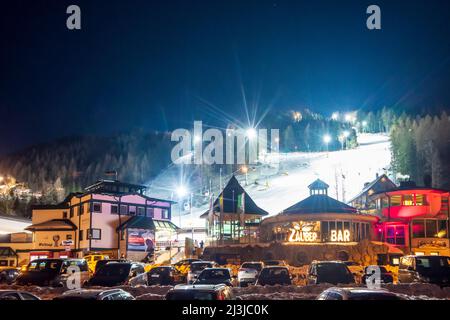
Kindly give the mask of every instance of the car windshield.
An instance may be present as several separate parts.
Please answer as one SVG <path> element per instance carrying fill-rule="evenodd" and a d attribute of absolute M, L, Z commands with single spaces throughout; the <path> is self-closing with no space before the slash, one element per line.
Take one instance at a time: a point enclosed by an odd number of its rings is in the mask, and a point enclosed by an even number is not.
<path fill-rule="evenodd" d="M 191 271 L 200 271 L 206 268 L 210 268 L 212 267 L 212 263 L 206 262 L 204 263 L 193 263 L 191 266 Z"/>
<path fill-rule="evenodd" d="M 265 268 L 267 269 L 263 269 L 261 276 L 266 277 L 284 277 L 288 276 L 288 270 L 284 268 Z"/>
<path fill-rule="evenodd" d="M 262 265 L 259 263 L 243 263 L 242 266 L 242 268 L 254 269 L 258 271 L 261 271 L 262 269 Z"/>
<path fill-rule="evenodd" d="M 318 273 L 324 274 L 345 275 L 349 274 L 349 271 L 345 264 L 335 263 L 325 263 L 323 264 L 319 264 L 317 265 L 317 269 Z"/>
<path fill-rule="evenodd" d="M 215 300 L 215 294 L 216 293 L 212 292 L 193 290 L 187 290 L 185 291 L 177 291 L 169 292 L 167 295 L 166 299 L 169 300 Z"/>
<path fill-rule="evenodd" d="M 109 263 L 97 271 L 97 275 L 100 276 L 108 276 L 119 277 L 123 276 L 124 277 L 128 276 L 130 271 L 131 265 L 129 264 Z"/>
<path fill-rule="evenodd" d="M 416 258 L 416 263 L 417 269 L 428 270 L 449 269 L 449 258 L 447 257 L 441 257 L 435 256 L 437 257 L 420 257 Z"/>
<path fill-rule="evenodd" d="M 230 278 L 230 274 L 228 270 L 224 269 L 207 269 L 203 270 L 199 278 L 200 280 L 203 279 L 226 279 Z"/>
<path fill-rule="evenodd" d="M 61 270 L 62 262 L 63 261 L 57 260 L 36 260 L 29 263 L 27 270 L 30 271 L 40 271 L 57 272 Z"/>

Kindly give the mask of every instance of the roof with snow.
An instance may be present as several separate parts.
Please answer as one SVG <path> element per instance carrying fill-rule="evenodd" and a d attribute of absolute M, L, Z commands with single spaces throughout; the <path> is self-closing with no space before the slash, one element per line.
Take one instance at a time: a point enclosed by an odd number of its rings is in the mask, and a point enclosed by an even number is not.
<path fill-rule="evenodd" d="M 240 184 L 234 175 L 230 179 L 225 187 L 221 193 L 216 199 L 213 204 L 214 211 L 220 211 L 220 199 L 223 194 L 223 212 L 228 213 L 239 213 L 238 202 L 238 196 L 244 194 L 244 212 L 247 214 L 261 215 L 262 216 L 268 215 L 268 213 L 257 205 Z M 208 217 L 209 210 L 208 210 L 199 217 L 204 218 Z"/>

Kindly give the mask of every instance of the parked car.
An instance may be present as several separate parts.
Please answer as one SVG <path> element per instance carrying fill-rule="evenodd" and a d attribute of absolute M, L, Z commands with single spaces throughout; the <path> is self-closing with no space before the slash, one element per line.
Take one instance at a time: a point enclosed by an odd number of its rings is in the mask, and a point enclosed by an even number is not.
<path fill-rule="evenodd" d="M 93 273 L 96 271 L 96 266 L 98 262 L 98 261 L 105 260 L 109 259 L 109 256 L 100 254 L 91 254 L 83 257 L 86 261 L 88 264 L 89 270 L 92 274 Z"/>
<path fill-rule="evenodd" d="M 264 267 L 264 263 L 262 262 L 244 262 L 238 271 L 238 280 L 239 286 L 244 287 L 248 285 L 248 284 L 252 284 L 256 283 L 256 281 L 260 273 Z"/>
<path fill-rule="evenodd" d="M 361 283 L 366 284 L 366 279 L 371 276 L 374 272 L 372 268 L 377 267 L 379 268 L 380 272 L 380 282 L 383 283 L 393 283 L 393 276 L 391 272 L 387 271 L 387 269 L 383 266 L 368 266 L 364 268 L 364 273 L 362 277 L 361 278 Z"/>
<path fill-rule="evenodd" d="M 407 300 L 404 296 L 391 292 L 381 289 L 377 289 L 357 288 L 359 287 L 351 288 L 341 288 L 333 287 L 327 289 L 320 294 L 317 298 L 317 300 Z"/>
<path fill-rule="evenodd" d="M 194 285 L 203 284 L 213 285 L 220 284 L 224 284 L 229 286 L 233 286 L 233 277 L 232 277 L 229 269 L 227 268 L 206 268 L 200 273 L 198 277 L 194 283 Z"/>
<path fill-rule="evenodd" d="M 25 270 L 20 273 L 15 282 L 20 285 L 28 285 L 51 286 L 59 287 L 67 285 L 67 279 L 70 275 L 67 270 L 71 266 L 76 266 L 79 270 L 80 281 L 83 283 L 89 278 L 89 274 L 87 262 L 83 259 L 37 259 L 30 262 Z"/>
<path fill-rule="evenodd" d="M 417 282 L 437 284 L 443 287 L 450 285 L 450 257 L 443 256 L 408 255 L 400 258 L 398 274 L 398 283 L 412 283 Z"/>
<path fill-rule="evenodd" d="M 292 277 L 290 276 L 288 268 L 283 266 L 269 266 L 263 268 L 256 281 L 256 285 L 263 285 L 261 286 L 270 285 L 292 285 Z"/>
<path fill-rule="evenodd" d="M 310 266 L 308 270 L 307 279 L 307 284 L 318 284 L 322 283 L 339 284 L 350 284 L 355 283 L 354 276 L 344 262 L 340 261 L 313 261 Z"/>
<path fill-rule="evenodd" d="M 178 284 L 183 282 L 184 276 L 177 270 L 171 266 L 159 266 L 153 268 L 147 272 L 147 285 L 173 285 Z"/>
<path fill-rule="evenodd" d="M 172 289 L 168 291 L 165 297 L 166 300 L 237 300 L 229 286 L 222 284 L 217 284 L 215 285 L 177 285 Z"/>
<path fill-rule="evenodd" d="M 281 260 L 266 260 L 262 262 L 265 264 L 263 265 L 268 266 L 287 266 L 289 265 L 285 262 L 287 261 Z"/>
<path fill-rule="evenodd" d="M 28 292 L 13 290 L 0 290 L 0 300 L 41 300 L 40 298 L 35 295 Z"/>
<path fill-rule="evenodd" d="M 19 274 L 19 270 L 16 268 L 6 268 L 0 271 L 0 283 L 4 283 L 11 284 L 16 280 Z"/>
<path fill-rule="evenodd" d="M 125 262 L 109 262 L 98 270 L 86 283 L 87 286 L 106 286 L 108 287 L 122 285 L 129 285 L 146 284 L 147 282 L 146 275 L 144 271 L 144 267 L 141 263 Z"/>
<path fill-rule="evenodd" d="M 129 260 L 125 259 L 105 259 L 103 260 L 98 260 L 95 266 L 94 273 L 96 272 L 102 267 L 108 263 L 113 262 L 130 262 Z"/>
<path fill-rule="evenodd" d="M 195 261 L 191 263 L 187 276 L 187 283 L 190 284 L 194 283 L 198 276 L 204 269 L 217 267 L 217 263 L 210 261 Z"/>
<path fill-rule="evenodd" d="M 192 263 L 193 262 L 197 261 L 201 261 L 200 259 L 190 258 L 189 259 L 185 259 L 181 260 L 174 264 L 173 265 L 177 270 L 186 275 L 187 275 L 188 272 Z"/>
<path fill-rule="evenodd" d="M 128 292 L 121 289 L 112 289 L 108 290 L 96 289 L 78 289 L 76 290 L 72 290 L 64 292 L 61 296 L 57 296 L 52 300 L 135 300 L 135 298 Z"/>

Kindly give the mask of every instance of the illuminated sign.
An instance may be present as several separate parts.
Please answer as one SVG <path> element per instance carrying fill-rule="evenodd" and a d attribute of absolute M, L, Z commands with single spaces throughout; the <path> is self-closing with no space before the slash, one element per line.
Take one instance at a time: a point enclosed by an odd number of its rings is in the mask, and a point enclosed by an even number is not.
<path fill-rule="evenodd" d="M 289 235 L 288 242 L 314 242 L 319 239 L 320 223 L 318 222 L 300 222 L 298 223 L 294 223 L 293 228 L 289 229 Z"/>
<path fill-rule="evenodd" d="M 331 230 L 331 236 L 330 238 L 331 242 L 350 242 L 350 231 L 346 229 L 344 230 Z"/>

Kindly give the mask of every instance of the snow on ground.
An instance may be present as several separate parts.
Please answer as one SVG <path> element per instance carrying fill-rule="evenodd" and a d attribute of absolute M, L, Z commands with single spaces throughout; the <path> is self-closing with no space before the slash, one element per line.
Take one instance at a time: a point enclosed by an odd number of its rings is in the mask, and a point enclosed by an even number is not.
<path fill-rule="evenodd" d="M 273 215 L 278 213 L 299 201 L 309 196 L 308 185 L 319 177 L 330 185 L 329 195 L 341 201 L 348 201 L 362 190 L 365 182 L 369 182 L 375 179 L 377 173 L 384 173 L 388 169 L 391 159 L 389 136 L 381 134 L 359 134 L 358 139 L 359 146 L 354 149 L 330 152 L 300 153 L 292 153 L 280 154 L 280 163 L 278 173 L 267 178 L 268 186 L 266 186 L 266 177 L 259 179 L 258 185 L 252 183 L 244 189 L 246 190 L 259 206 Z M 173 222 L 184 228 L 190 228 L 192 225 L 197 228 L 203 228 L 205 224 L 204 220 L 198 217 L 208 209 L 208 204 L 199 208 L 193 208 L 192 213 L 179 217 L 177 210 L 173 210 Z M 160 196 L 165 192 L 167 198 L 167 181 L 178 181 L 179 169 L 172 165 L 150 184 L 151 191 Z M 253 183 L 256 174 L 249 173 L 249 181 Z M 242 184 L 245 179 L 242 175 L 238 177 Z"/>
<path fill-rule="evenodd" d="M 243 288 L 233 288 L 235 295 L 240 297 L 244 300 L 310 300 L 314 299 L 322 292 L 328 288 L 333 287 L 333 285 L 327 284 L 319 284 L 321 285 L 289 286 L 283 286 L 279 285 L 271 286 L 250 286 Z M 430 284 L 398 284 L 396 285 L 391 284 L 387 285 L 382 285 L 384 289 L 397 293 L 414 300 L 445 299 L 450 299 L 450 288 L 445 288 L 441 289 L 439 286 Z M 138 300 L 162 300 L 167 292 L 173 287 L 169 286 L 138 286 L 134 287 L 128 286 L 120 286 L 114 288 L 120 288 L 130 293 Z M 30 292 L 45 300 L 49 300 L 63 293 L 66 289 L 60 288 L 43 287 L 33 286 L 16 286 L 0 285 L 0 290 L 5 289 L 21 290 Z M 341 287 L 348 287 L 348 285 L 341 285 Z M 102 288 L 100 287 L 91 287 L 94 288 Z M 103 288 L 106 290 L 111 288 Z"/>

